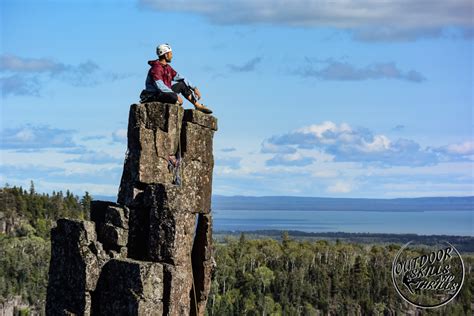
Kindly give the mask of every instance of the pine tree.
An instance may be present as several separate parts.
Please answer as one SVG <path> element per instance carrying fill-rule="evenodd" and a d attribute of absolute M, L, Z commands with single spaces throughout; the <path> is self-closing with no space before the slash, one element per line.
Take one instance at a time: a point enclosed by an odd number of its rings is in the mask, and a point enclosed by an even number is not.
<path fill-rule="evenodd" d="M 31 179 L 30 184 L 29 194 L 32 196 L 36 193 L 34 183 Z"/>
<path fill-rule="evenodd" d="M 90 205 L 93 198 L 90 196 L 88 191 L 86 191 L 80 202 L 83 214 L 84 214 L 87 219 L 90 217 Z"/>

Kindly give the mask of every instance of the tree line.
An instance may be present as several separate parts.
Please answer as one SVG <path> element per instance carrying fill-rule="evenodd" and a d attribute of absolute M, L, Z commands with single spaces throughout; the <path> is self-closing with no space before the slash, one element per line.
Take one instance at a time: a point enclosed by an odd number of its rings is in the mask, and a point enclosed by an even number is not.
<path fill-rule="evenodd" d="M 278 240 L 274 238 L 251 239 L 244 234 L 224 238 L 222 242 L 214 241 L 214 255 L 218 266 L 213 276 L 206 314 L 211 315 L 385 315 L 405 314 L 413 309 L 398 296 L 393 286 L 390 272 L 392 261 L 401 244 L 363 244 L 337 241 L 333 242 L 323 240 L 297 241 L 284 232 Z M 0 189 L 0 222 L 6 230 L 0 232 L 0 303 L 18 295 L 35 310 L 44 311 L 50 254 L 50 229 L 58 218 L 88 219 L 92 197 L 86 192 L 84 196 L 80 197 L 67 190 L 49 194 L 37 193 L 32 182 L 29 189 L 6 186 Z M 473 300 L 474 280 L 472 276 L 473 255 L 465 255 L 466 276 L 464 286 L 454 301 L 439 309 L 422 311 L 421 315 L 472 315 L 471 304 Z"/>
<path fill-rule="evenodd" d="M 0 303 L 7 301 L 16 296 L 21 296 L 24 303 L 28 304 L 34 309 L 42 311 L 45 304 L 50 254 L 50 231 L 56 220 L 65 217 L 77 219 L 87 219 L 89 215 L 91 196 L 86 192 L 84 196 L 80 198 L 69 191 L 64 192 L 60 191 L 51 194 L 37 193 L 32 181 L 28 190 L 19 187 L 7 185 L 0 189 Z"/>
<path fill-rule="evenodd" d="M 281 242 L 274 239 L 249 239 L 242 233 L 240 238 L 228 237 L 224 241 L 215 245 L 215 256 L 217 263 L 217 269 L 212 284 L 207 307 L 208 315 L 395 315 L 413 313 L 415 308 L 402 300 L 394 288 L 391 277 L 392 260 L 402 245 L 398 244 L 381 245 L 377 244 L 369 245 L 342 242 L 314 241 L 293 241 L 285 231 L 281 237 Z M 474 281 L 472 270 L 474 259 L 472 255 L 463 256 L 466 269 L 465 283 L 461 291 L 453 301 L 441 308 L 430 310 L 418 310 L 418 315 L 472 315 L 471 305 L 473 301 Z"/>

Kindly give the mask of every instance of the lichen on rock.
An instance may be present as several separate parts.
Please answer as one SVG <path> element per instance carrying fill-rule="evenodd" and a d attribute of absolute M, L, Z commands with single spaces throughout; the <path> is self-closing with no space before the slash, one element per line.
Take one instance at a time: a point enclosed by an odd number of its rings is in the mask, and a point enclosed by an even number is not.
<path fill-rule="evenodd" d="M 184 110 L 178 105 L 154 102 L 142 104 L 133 104 L 130 108 L 127 151 L 117 202 L 93 201 L 90 215 L 91 221 L 60 219 L 51 234 L 52 249 L 46 311 L 47 315 L 196 315 L 204 315 L 211 282 L 212 271 L 215 267 L 212 248 L 212 221 L 211 206 L 213 159 L 213 135 L 217 128 L 217 118 L 194 110 Z M 177 165 L 170 163 L 170 158 L 179 161 Z M 181 183 L 176 186 L 176 175 L 180 177 Z"/>

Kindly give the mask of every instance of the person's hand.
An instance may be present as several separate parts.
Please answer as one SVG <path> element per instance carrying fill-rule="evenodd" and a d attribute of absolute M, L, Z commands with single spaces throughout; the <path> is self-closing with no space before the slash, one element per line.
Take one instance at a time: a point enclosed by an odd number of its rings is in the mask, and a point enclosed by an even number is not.
<path fill-rule="evenodd" d="M 183 104 L 183 100 L 180 95 L 177 95 L 178 99 L 178 102 L 181 106 Z"/>
<path fill-rule="evenodd" d="M 201 94 L 198 88 L 196 87 L 194 90 L 194 92 L 196 96 L 197 100 L 201 99 Z"/>

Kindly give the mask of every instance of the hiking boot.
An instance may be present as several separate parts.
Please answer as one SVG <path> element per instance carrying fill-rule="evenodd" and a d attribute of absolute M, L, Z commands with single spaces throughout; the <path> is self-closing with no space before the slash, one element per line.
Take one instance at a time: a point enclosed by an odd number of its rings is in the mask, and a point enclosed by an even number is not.
<path fill-rule="evenodd" d="M 212 110 L 211 110 L 202 104 L 200 106 L 196 106 L 195 104 L 195 109 L 202 112 L 206 114 L 210 114 L 213 113 Z"/>

